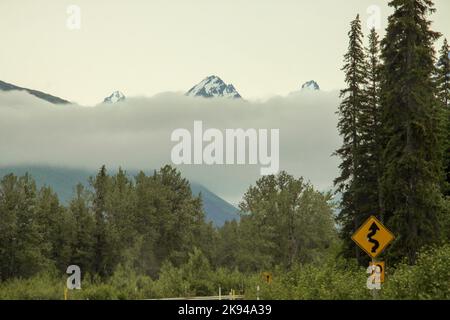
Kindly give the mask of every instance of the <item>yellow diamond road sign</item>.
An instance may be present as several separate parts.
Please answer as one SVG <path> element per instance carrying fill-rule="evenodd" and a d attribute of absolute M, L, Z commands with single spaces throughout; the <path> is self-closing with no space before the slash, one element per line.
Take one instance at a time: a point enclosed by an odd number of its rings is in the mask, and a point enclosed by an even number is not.
<path fill-rule="evenodd" d="M 370 256 L 374 258 L 381 254 L 384 250 L 395 237 L 376 217 L 372 216 L 353 234 L 352 239 L 354 242 Z"/>

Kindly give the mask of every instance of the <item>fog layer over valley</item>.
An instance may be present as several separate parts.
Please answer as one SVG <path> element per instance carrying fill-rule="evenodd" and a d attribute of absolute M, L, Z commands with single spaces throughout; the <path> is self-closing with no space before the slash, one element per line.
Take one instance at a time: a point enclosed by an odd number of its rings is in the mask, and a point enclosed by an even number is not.
<path fill-rule="evenodd" d="M 194 121 L 202 121 L 204 129 L 215 128 L 223 132 L 227 129 L 280 129 L 280 170 L 285 170 L 296 176 L 303 176 L 321 190 L 330 189 L 337 174 L 338 158 L 330 156 L 341 143 L 336 130 L 337 116 L 335 112 L 339 103 L 338 92 L 307 92 L 303 91 L 283 97 L 274 97 L 266 101 L 245 101 L 238 99 L 208 99 L 187 97 L 178 93 L 165 93 L 150 97 L 132 97 L 116 104 L 102 104 L 92 107 L 73 105 L 53 105 L 23 92 L 0 92 L 0 166 L 27 165 L 45 165 L 76 168 L 97 169 L 103 164 L 110 168 L 122 167 L 128 170 L 146 170 L 158 168 L 165 164 L 172 164 L 171 152 L 176 143 L 171 141 L 171 135 L 174 130 L 183 128 L 193 132 Z M 259 178 L 261 165 L 182 165 L 178 167 L 186 177 L 203 185 L 232 203 L 237 203 L 247 188 Z"/>

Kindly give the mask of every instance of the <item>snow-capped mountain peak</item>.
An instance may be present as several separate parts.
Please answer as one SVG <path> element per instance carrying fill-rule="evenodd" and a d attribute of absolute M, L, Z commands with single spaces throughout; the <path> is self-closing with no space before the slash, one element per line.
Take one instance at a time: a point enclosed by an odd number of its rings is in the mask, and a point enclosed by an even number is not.
<path fill-rule="evenodd" d="M 186 94 L 187 96 L 198 97 L 212 98 L 217 97 L 232 98 L 236 99 L 241 97 L 240 95 L 232 84 L 227 84 L 217 76 L 213 75 L 206 78 L 196 85 L 189 90 Z"/>
<path fill-rule="evenodd" d="M 320 88 L 316 81 L 312 80 L 310 81 L 308 81 L 302 85 L 302 90 L 320 90 Z"/>
<path fill-rule="evenodd" d="M 125 100 L 125 96 L 122 92 L 118 91 L 114 91 L 112 94 L 104 99 L 104 103 L 116 103 Z"/>

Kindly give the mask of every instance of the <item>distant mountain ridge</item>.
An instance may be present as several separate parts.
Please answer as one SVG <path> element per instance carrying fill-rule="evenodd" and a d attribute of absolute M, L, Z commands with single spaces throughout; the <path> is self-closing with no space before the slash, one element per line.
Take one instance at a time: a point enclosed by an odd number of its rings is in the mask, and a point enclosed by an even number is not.
<path fill-rule="evenodd" d="M 213 75 L 204 79 L 199 83 L 190 89 L 186 94 L 186 96 L 196 97 L 213 98 L 221 97 L 223 98 L 240 99 L 242 98 L 236 89 L 232 84 L 226 84 L 220 77 Z"/>
<path fill-rule="evenodd" d="M 72 103 L 68 101 L 63 99 L 43 92 L 31 89 L 20 87 L 0 80 L 0 91 L 25 91 L 32 95 L 44 100 L 53 104 L 69 104 Z"/>
<path fill-rule="evenodd" d="M 105 98 L 103 102 L 106 103 L 117 103 L 125 100 L 126 98 L 124 94 L 122 92 L 118 91 L 114 91 L 111 95 Z"/>
<path fill-rule="evenodd" d="M 320 89 L 320 87 L 316 81 L 312 80 L 306 82 L 301 86 L 302 90 L 306 90 L 319 91 Z"/>
<path fill-rule="evenodd" d="M 242 97 L 237 90 L 232 84 L 226 84 L 220 77 L 213 75 L 207 77 L 193 87 L 184 94 L 187 96 L 193 97 L 214 98 L 242 99 Z M 24 91 L 28 93 L 53 104 L 70 104 L 71 102 L 67 100 L 36 90 L 20 87 L 0 80 L 0 91 Z M 104 98 L 103 103 L 107 103 L 114 104 L 126 100 L 125 95 L 120 91 L 115 91 L 109 96 Z M 301 90 L 306 90 L 319 91 L 320 87 L 316 81 L 312 80 L 306 82 L 302 85 Z"/>
<path fill-rule="evenodd" d="M 4 176 L 11 173 L 20 176 L 28 172 L 35 180 L 38 187 L 46 185 L 51 187 L 57 193 L 61 203 L 68 204 L 75 194 L 75 186 L 80 183 L 88 187 L 88 177 L 96 175 L 96 172 L 82 169 L 63 168 L 44 166 L 12 166 L 8 167 L 0 167 L 0 179 Z M 215 194 L 202 185 L 195 182 L 190 182 L 192 194 L 196 196 L 201 194 L 203 202 L 203 208 L 205 212 L 207 221 L 211 221 L 216 226 L 220 227 L 227 221 L 235 220 L 239 219 L 238 209 Z M 137 175 L 138 171 L 126 171 L 130 177 Z M 114 173 L 114 169 L 110 172 Z"/>

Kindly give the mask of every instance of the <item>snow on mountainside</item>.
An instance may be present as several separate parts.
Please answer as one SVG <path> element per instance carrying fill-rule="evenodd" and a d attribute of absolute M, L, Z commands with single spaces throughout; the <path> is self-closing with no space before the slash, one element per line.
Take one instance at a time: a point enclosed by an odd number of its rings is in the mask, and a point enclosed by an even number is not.
<path fill-rule="evenodd" d="M 302 90 L 320 90 L 320 88 L 318 84 L 313 80 L 307 82 L 302 85 Z"/>
<path fill-rule="evenodd" d="M 116 103 L 125 100 L 125 96 L 122 92 L 118 91 L 114 91 L 110 96 L 105 98 L 103 102 L 106 103 Z"/>
<path fill-rule="evenodd" d="M 220 97 L 237 99 L 242 98 L 235 88 L 232 84 L 226 84 L 223 80 L 218 77 L 213 75 L 206 78 L 189 90 L 186 94 L 187 96 L 211 98 Z"/>

